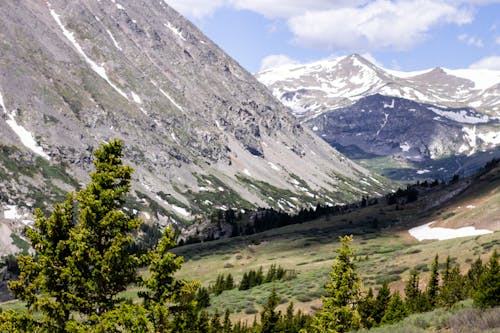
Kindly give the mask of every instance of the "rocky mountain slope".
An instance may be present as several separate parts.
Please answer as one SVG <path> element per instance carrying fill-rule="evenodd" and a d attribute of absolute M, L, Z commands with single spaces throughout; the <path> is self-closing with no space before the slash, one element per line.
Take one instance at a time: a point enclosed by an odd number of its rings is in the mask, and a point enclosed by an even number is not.
<path fill-rule="evenodd" d="M 395 179 L 412 179 L 421 175 L 443 178 L 449 177 L 455 172 L 463 172 L 472 170 L 499 154 L 500 140 L 500 71 L 472 70 L 451 70 L 438 68 L 428 71 L 408 73 L 391 71 L 380 68 L 358 55 L 353 55 L 305 65 L 288 65 L 257 74 L 258 79 L 265 83 L 280 100 L 305 124 L 350 158 L 362 159 L 361 163 Z M 470 166 L 460 168 L 465 162 Z M 378 168 L 382 164 L 386 168 Z"/>
<path fill-rule="evenodd" d="M 214 44 L 193 25 L 162 1 L 139 2 L 124 0 L 66 2 L 62 0 L 38 1 L 0 1 L 0 192 L 3 224 L 11 230 L 30 222 L 33 207 L 46 208 L 86 181 L 90 170 L 92 152 L 100 142 L 115 138 L 125 140 L 126 162 L 135 167 L 134 192 L 128 203 L 129 209 L 144 218 L 166 223 L 188 224 L 215 208 L 250 209 L 261 206 L 292 211 L 320 202 L 332 204 L 382 192 L 387 188 L 387 182 L 348 160 L 298 123 L 265 87 Z"/>

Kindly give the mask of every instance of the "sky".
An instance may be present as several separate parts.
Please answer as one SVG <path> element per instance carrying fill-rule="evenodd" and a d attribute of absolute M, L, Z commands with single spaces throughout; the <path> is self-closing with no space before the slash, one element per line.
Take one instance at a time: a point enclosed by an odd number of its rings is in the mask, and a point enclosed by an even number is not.
<path fill-rule="evenodd" d="M 305 63 L 355 53 L 361 54 L 373 62 L 386 68 L 405 71 L 421 70 L 435 67 L 458 68 L 484 68 L 500 70 L 500 0 L 306 0 L 164 0 L 170 5 L 193 22 L 210 38 L 248 70 L 253 73 L 280 65 L 292 63 Z"/>

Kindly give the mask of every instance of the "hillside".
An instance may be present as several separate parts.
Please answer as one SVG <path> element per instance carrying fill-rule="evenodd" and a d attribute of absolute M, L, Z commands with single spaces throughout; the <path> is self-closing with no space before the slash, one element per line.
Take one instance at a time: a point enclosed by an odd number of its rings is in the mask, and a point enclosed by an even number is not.
<path fill-rule="evenodd" d="M 107 1 L 87 1 L 69 2 L 60 0 L 34 1 L 0 2 L 0 114 L 0 151 L 0 223 L 7 234 L 30 223 L 34 206 L 47 211 L 51 204 L 64 198 L 66 193 L 88 183 L 87 174 L 91 167 L 91 154 L 100 142 L 118 138 L 125 142 L 126 161 L 135 168 L 133 189 L 127 208 L 147 221 L 165 225 L 174 223 L 181 227 L 199 219 L 216 209 L 270 207 L 290 211 L 321 203 L 347 202 L 366 194 L 385 193 L 390 183 L 348 160 L 298 123 L 264 86 L 213 43 L 192 24 L 163 2 Z"/>
<path fill-rule="evenodd" d="M 332 214 L 311 222 L 293 225 L 249 236 L 181 247 L 174 252 L 185 255 L 186 261 L 178 277 L 198 277 L 205 286 L 215 283 L 218 274 L 232 274 L 237 283 L 245 272 L 262 267 L 266 271 L 273 263 L 297 272 L 297 278 L 291 280 L 262 285 L 247 291 L 231 290 L 213 298 L 212 304 L 220 309 L 227 307 L 235 310 L 235 318 L 252 321 L 254 311 L 258 310 L 268 292 L 274 287 L 285 301 L 278 307 L 284 311 L 288 302 L 293 301 L 296 306 L 306 312 L 314 312 L 321 305 L 319 297 L 323 292 L 323 282 L 327 279 L 334 254 L 334 249 L 338 246 L 337 237 L 346 234 L 354 234 L 354 246 L 359 257 L 358 265 L 362 275 L 364 286 L 377 288 L 385 281 L 390 282 L 391 288 L 402 291 L 412 268 L 417 268 L 425 282 L 432 259 L 438 253 L 442 261 L 449 256 L 464 269 L 479 256 L 484 259 L 500 246 L 500 208 L 498 204 L 500 197 L 500 166 L 488 172 L 445 185 L 417 187 L 419 193 L 417 202 L 403 204 L 404 198 L 397 204 L 388 205 L 384 199 L 377 203 L 339 215 Z M 425 233 L 431 240 L 419 241 L 409 233 L 411 229 L 425 225 L 434 222 Z M 443 240 L 431 239 L 454 233 L 463 237 Z M 438 233 L 436 227 L 446 228 Z"/>

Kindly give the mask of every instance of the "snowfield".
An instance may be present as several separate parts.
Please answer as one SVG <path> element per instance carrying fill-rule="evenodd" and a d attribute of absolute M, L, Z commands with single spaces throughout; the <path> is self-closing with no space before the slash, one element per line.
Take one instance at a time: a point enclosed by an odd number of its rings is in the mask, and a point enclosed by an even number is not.
<path fill-rule="evenodd" d="M 492 233 L 494 232 L 489 230 L 483 229 L 476 229 L 473 227 L 464 227 L 457 229 L 443 228 L 441 227 L 431 228 L 431 225 L 436 222 L 432 222 L 416 227 L 409 230 L 410 235 L 420 241 L 427 240 L 444 240 L 458 238 L 462 237 L 482 235 Z"/>

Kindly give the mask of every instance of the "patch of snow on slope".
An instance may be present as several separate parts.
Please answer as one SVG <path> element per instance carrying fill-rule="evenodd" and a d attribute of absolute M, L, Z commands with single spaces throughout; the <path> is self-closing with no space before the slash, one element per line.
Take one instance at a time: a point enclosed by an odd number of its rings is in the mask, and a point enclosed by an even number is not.
<path fill-rule="evenodd" d="M 418 169 L 417 174 L 422 175 L 428 173 L 429 173 L 432 171 L 425 169 L 421 170 L 419 170 Z"/>
<path fill-rule="evenodd" d="M 477 134 L 477 137 L 483 141 L 484 142 L 488 144 L 496 145 L 500 145 L 500 131 L 492 131 L 490 132 Z"/>
<path fill-rule="evenodd" d="M 272 169 L 276 171 L 281 171 L 281 169 L 274 164 L 275 163 L 269 162 L 268 163 L 271 168 Z"/>
<path fill-rule="evenodd" d="M 443 228 L 439 227 L 435 228 L 431 228 L 431 225 L 435 222 L 432 222 L 416 227 L 409 230 L 410 235 L 420 241 L 427 240 L 434 240 L 432 239 L 443 240 L 452 239 L 462 237 L 482 235 L 486 234 L 493 233 L 492 231 L 484 229 L 476 229 L 473 227 L 465 227 L 457 229 Z"/>
<path fill-rule="evenodd" d="M 117 3 L 116 2 L 116 7 L 120 10 L 125 10 L 125 9 L 121 4 Z"/>
<path fill-rule="evenodd" d="M 491 87 L 499 83 L 500 83 L 500 71 L 496 70 L 478 69 L 464 69 L 452 70 L 444 68 L 443 69 L 447 74 L 467 79 L 471 81 L 475 84 L 475 88 L 483 90 Z"/>
<path fill-rule="evenodd" d="M 5 210 L 4 211 L 4 218 L 10 220 L 12 220 L 21 219 L 23 216 L 17 212 L 17 206 L 13 205 L 7 205 Z"/>
<path fill-rule="evenodd" d="M 460 110 L 459 112 L 447 111 L 433 107 L 428 107 L 429 110 L 439 115 L 449 119 L 457 122 L 470 124 L 487 123 L 491 119 L 486 115 L 481 115 L 472 113 L 467 110 Z"/>
<path fill-rule="evenodd" d="M 395 106 L 395 101 L 393 98 L 391 104 L 388 104 L 384 102 L 384 103 L 383 107 L 386 108 L 388 108 L 393 109 Z"/>
<path fill-rule="evenodd" d="M 176 107 L 181 111 L 184 112 L 183 108 L 178 104 L 176 103 L 174 99 L 169 96 L 163 89 L 159 88 L 160 92 Z"/>
<path fill-rule="evenodd" d="M 464 136 L 468 143 L 470 147 L 474 148 L 476 147 L 477 139 L 476 132 L 476 128 L 475 126 L 472 128 L 465 127 L 461 129 L 465 134 Z"/>
<path fill-rule="evenodd" d="M 409 152 L 411 148 L 411 147 L 407 142 L 403 142 L 405 143 L 400 144 L 400 149 L 404 152 Z"/>
<path fill-rule="evenodd" d="M 189 217 L 191 215 L 185 208 L 174 205 L 171 205 L 175 212 L 179 213 L 180 214 L 185 217 Z"/>
<path fill-rule="evenodd" d="M 83 49 L 76 40 L 73 33 L 66 29 L 61 20 L 59 15 L 52 9 L 51 4 L 47 1 L 51 15 L 54 19 L 62 31 L 64 36 L 69 40 L 78 52 L 85 60 L 90 66 L 92 70 L 102 78 L 116 91 L 121 95 L 128 100 L 127 95 L 119 88 L 114 84 L 111 81 L 107 75 L 106 71 L 103 67 L 98 65 L 91 59 L 87 56 Z"/>
<path fill-rule="evenodd" d="M 115 47 L 121 51 L 122 51 L 122 50 L 117 41 L 114 37 L 110 30 L 109 31 L 106 27 L 105 29 L 106 31 L 109 36 L 112 40 L 114 45 L 115 45 Z M 96 16 L 94 16 L 97 21 L 101 23 L 101 20 Z"/>
<path fill-rule="evenodd" d="M 3 109 L 5 114 L 7 114 L 8 119 L 6 122 L 13 131 L 14 131 L 21 141 L 21 143 L 36 154 L 50 161 L 50 158 L 36 142 L 31 132 L 30 132 L 16 122 L 15 117 L 15 112 L 9 113 L 5 105 L 2 94 L 0 92 L 0 105 Z"/>
<path fill-rule="evenodd" d="M 384 113 L 385 117 L 384 121 L 381 127 L 377 132 L 376 135 L 378 136 L 380 133 L 384 128 L 387 124 L 389 116 L 389 114 Z"/>
<path fill-rule="evenodd" d="M 167 22 L 167 23 L 163 25 L 168 28 L 171 31 L 180 39 L 183 41 L 187 41 L 186 40 L 183 36 L 181 31 L 170 23 L 171 22 Z"/>
<path fill-rule="evenodd" d="M 131 94 L 134 101 L 135 102 L 138 104 L 142 104 L 142 100 L 141 99 L 136 93 L 132 91 Z"/>

